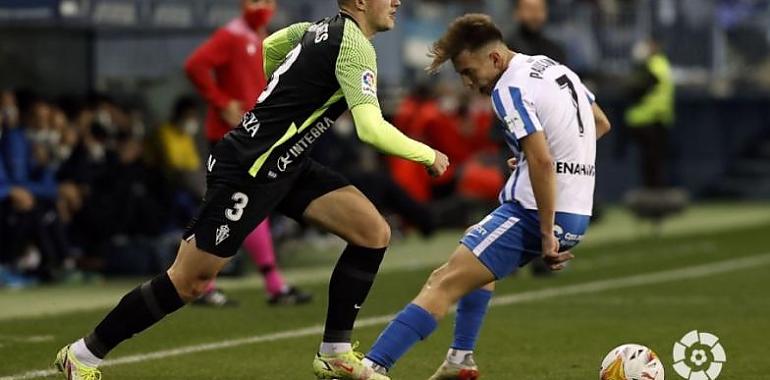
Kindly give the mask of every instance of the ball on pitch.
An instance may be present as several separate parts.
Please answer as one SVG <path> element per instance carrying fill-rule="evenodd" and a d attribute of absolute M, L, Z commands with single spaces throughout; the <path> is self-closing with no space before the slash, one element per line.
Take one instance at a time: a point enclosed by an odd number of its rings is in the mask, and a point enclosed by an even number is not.
<path fill-rule="evenodd" d="M 606 356 L 602 362 L 599 377 L 600 380 L 664 380 L 664 368 L 662 363 L 654 351 L 642 345 L 636 344 L 625 344 L 611 350 Z"/>

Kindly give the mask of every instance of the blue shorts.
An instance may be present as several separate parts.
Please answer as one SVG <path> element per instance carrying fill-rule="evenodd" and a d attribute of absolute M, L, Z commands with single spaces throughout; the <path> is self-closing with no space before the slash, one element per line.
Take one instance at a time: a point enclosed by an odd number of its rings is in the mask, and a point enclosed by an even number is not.
<path fill-rule="evenodd" d="M 477 224 L 468 229 L 460 242 L 474 253 L 485 266 L 499 279 L 509 275 L 535 258 L 541 255 L 541 240 L 538 214 L 536 210 L 527 210 L 517 203 L 504 203 Z M 557 212 L 555 219 L 555 232 L 560 244 L 560 251 L 564 251 L 575 247 L 582 239 L 589 225 L 590 216 Z"/>

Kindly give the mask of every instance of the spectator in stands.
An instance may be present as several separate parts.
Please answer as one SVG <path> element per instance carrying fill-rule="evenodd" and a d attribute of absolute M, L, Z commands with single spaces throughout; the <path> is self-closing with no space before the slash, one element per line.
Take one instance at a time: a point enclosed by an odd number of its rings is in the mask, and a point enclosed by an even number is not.
<path fill-rule="evenodd" d="M 396 126 L 409 136 L 425 141 L 447 153 L 452 160 L 453 166 L 441 178 L 433 179 L 420 167 L 400 159 L 389 158 L 390 169 L 395 180 L 415 198 L 423 202 L 447 197 L 456 194 L 457 184 L 466 174 L 466 163 L 473 163 L 469 167 L 471 172 L 478 173 L 477 170 L 487 166 L 487 162 L 492 161 L 491 170 L 485 174 L 493 173 L 492 180 L 485 187 L 491 186 L 492 190 L 475 189 L 468 195 L 488 197 L 502 186 L 502 176 L 493 160 L 480 161 L 478 156 L 483 152 L 493 153 L 498 150 L 497 144 L 489 137 L 494 118 L 487 100 L 465 94 L 455 87 L 440 85 L 434 88 L 419 86 L 400 104 L 394 119 Z"/>
<path fill-rule="evenodd" d="M 410 137 L 425 142 L 425 131 L 430 123 L 440 117 L 440 110 L 434 88 L 426 84 L 418 84 L 411 92 L 399 105 L 393 118 L 395 126 Z M 409 161 L 389 156 L 387 159 L 391 175 L 395 181 L 415 199 L 421 202 L 428 202 L 432 199 L 431 177 L 422 166 Z"/>
<path fill-rule="evenodd" d="M 129 122 L 128 113 L 114 101 L 98 100 L 96 112 L 89 106 L 82 106 L 75 113 L 75 128 L 78 132 L 77 143 L 68 159 L 64 162 L 58 173 L 60 201 L 69 216 L 69 230 L 72 240 L 82 253 L 81 265 L 88 270 L 139 274 L 145 271 L 155 270 L 139 263 L 153 260 L 157 262 L 156 253 L 149 241 L 163 233 L 168 222 L 168 187 L 160 170 L 143 161 L 143 144 L 140 133 Z"/>
<path fill-rule="evenodd" d="M 0 286 L 22 286 L 29 282 L 26 278 L 18 275 L 10 269 L 18 258 L 21 248 L 17 246 L 19 241 L 16 237 L 13 220 L 19 215 L 24 215 L 32 211 L 35 204 L 35 198 L 29 190 L 12 182 L 8 172 L 9 168 L 5 159 L 8 134 L 19 127 L 19 112 L 14 94 L 6 89 L 0 93 L 0 234 Z"/>
<path fill-rule="evenodd" d="M 50 107 L 45 101 L 28 92 L 21 92 L 18 97 L 18 112 L 20 116 L 18 124 L 4 123 L 1 152 L 3 156 L 4 176 L 10 188 L 9 192 L 11 203 L 6 216 L 5 233 L 13 238 L 8 240 L 8 244 L 3 244 L 11 259 L 25 259 L 24 269 L 42 281 L 53 281 L 65 262 L 70 262 L 70 254 L 63 228 L 56 209 L 57 191 L 54 168 L 46 141 L 38 136 L 47 136 Z M 4 94 L 4 103 L 13 104 L 10 95 Z"/>
<path fill-rule="evenodd" d="M 201 126 L 197 99 L 189 96 L 179 97 L 175 103 L 170 120 L 158 128 L 152 141 L 153 151 L 153 156 L 160 166 L 171 187 L 171 205 L 172 229 L 183 229 L 197 210 L 199 201 L 203 196 L 205 188 L 205 173 L 201 164 L 201 155 L 195 140 Z"/>
<path fill-rule="evenodd" d="M 157 140 L 160 160 L 163 170 L 171 180 L 172 185 L 190 193 L 197 199 L 203 196 L 205 184 L 201 162 L 201 155 L 196 144 L 195 137 L 199 132 L 201 125 L 198 110 L 198 103 L 196 99 L 191 97 L 181 97 L 176 102 L 169 122 L 163 124 L 157 131 Z"/>
<path fill-rule="evenodd" d="M 113 235 L 117 235 L 145 237 L 156 237 L 162 232 L 165 222 L 167 199 L 167 184 L 161 172 L 143 161 L 143 145 L 141 140 L 134 136 L 126 134 L 119 134 L 116 140 L 116 160 L 108 161 L 108 168 L 99 180 L 100 186 L 98 190 L 100 196 L 103 200 L 103 206 L 109 209 L 112 216 L 107 219 L 112 221 Z"/>
<path fill-rule="evenodd" d="M 518 52 L 529 55 L 545 55 L 559 62 L 564 63 L 567 57 L 563 48 L 556 42 L 547 37 L 543 31 L 548 18 L 548 6 L 546 0 L 517 0 L 513 16 L 514 20 L 517 24 L 517 29 L 507 38 L 506 42 L 510 47 Z"/>
<path fill-rule="evenodd" d="M 70 156 L 62 165 L 58 173 L 60 201 L 68 228 L 72 244 L 79 250 L 82 257 L 81 265 L 86 269 L 97 271 L 102 270 L 101 253 L 110 236 L 111 224 L 104 221 L 109 220 L 109 199 L 103 200 L 101 190 L 105 186 L 103 182 L 111 168 L 109 163 L 117 160 L 115 151 L 111 149 L 106 128 L 96 121 L 94 109 L 90 106 L 84 104 L 76 111 L 75 126 L 77 133 L 77 141 Z"/>
<path fill-rule="evenodd" d="M 666 186 L 665 164 L 667 159 L 667 151 L 668 131 L 674 122 L 674 86 L 670 64 L 666 56 L 655 39 L 650 38 L 639 42 L 634 48 L 633 55 L 637 63 L 634 71 L 630 77 L 629 89 L 629 96 L 633 99 L 632 106 L 625 112 L 625 121 L 633 138 L 640 150 L 641 155 L 640 160 L 643 178 L 643 187 L 650 189 L 659 189 Z"/>
<path fill-rule="evenodd" d="M 434 196 L 440 197 L 455 194 L 468 197 L 479 198 L 496 202 L 499 189 L 503 186 L 504 180 L 502 172 L 495 162 L 495 155 L 498 151 L 497 143 L 491 139 L 491 130 L 495 119 L 487 98 L 476 96 L 455 88 L 451 88 L 443 93 L 439 101 L 439 116 L 425 127 L 425 141 L 429 141 L 434 146 L 451 157 L 454 170 L 448 170 L 445 176 L 444 182 L 434 182 Z"/>

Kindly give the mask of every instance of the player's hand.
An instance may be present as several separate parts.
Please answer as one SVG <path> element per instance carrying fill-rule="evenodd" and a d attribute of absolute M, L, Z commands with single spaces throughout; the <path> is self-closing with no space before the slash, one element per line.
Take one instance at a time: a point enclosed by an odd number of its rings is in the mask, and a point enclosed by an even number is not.
<path fill-rule="evenodd" d="M 241 103 L 235 100 L 231 100 L 227 105 L 221 112 L 221 116 L 224 121 L 233 128 L 238 126 L 240 123 L 244 113 Z"/>
<path fill-rule="evenodd" d="M 518 163 L 518 159 L 515 157 L 513 157 L 507 160 L 507 162 L 508 168 L 512 171 L 516 170 Z"/>
<path fill-rule="evenodd" d="M 21 187 L 11 187 L 9 194 L 9 197 L 14 208 L 19 211 L 30 211 L 34 207 L 35 203 L 35 197 L 27 190 Z"/>
<path fill-rule="evenodd" d="M 438 177 L 444 174 L 450 165 L 449 160 L 447 156 L 441 152 L 435 149 L 436 156 L 433 165 L 428 167 L 428 171 L 431 176 Z"/>
<path fill-rule="evenodd" d="M 574 255 L 568 251 L 559 253 L 559 243 L 553 234 L 547 234 L 543 236 L 542 241 L 543 259 L 547 267 L 552 271 L 559 271 L 565 268 L 568 261 L 574 258 Z"/>

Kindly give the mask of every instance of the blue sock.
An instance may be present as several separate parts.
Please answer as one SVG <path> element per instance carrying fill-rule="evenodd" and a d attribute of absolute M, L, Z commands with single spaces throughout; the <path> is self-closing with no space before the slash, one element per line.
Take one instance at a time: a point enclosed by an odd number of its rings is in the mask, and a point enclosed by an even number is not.
<path fill-rule="evenodd" d="M 409 304 L 402 310 L 380 335 L 369 352 L 366 357 L 378 364 L 388 369 L 392 368 L 396 361 L 406 353 L 417 342 L 426 338 L 436 329 L 437 325 L 436 319 L 424 309 L 414 304 Z"/>
<path fill-rule="evenodd" d="M 493 293 L 485 289 L 479 289 L 466 295 L 459 301 L 455 320 L 454 341 L 451 348 L 470 351 L 474 349 L 487 309 Z"/>

